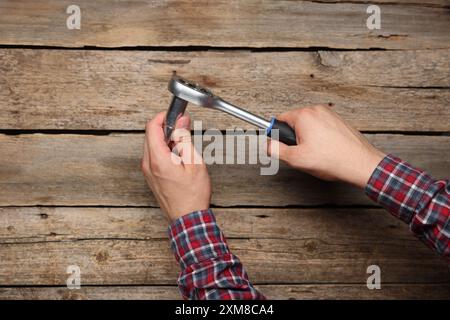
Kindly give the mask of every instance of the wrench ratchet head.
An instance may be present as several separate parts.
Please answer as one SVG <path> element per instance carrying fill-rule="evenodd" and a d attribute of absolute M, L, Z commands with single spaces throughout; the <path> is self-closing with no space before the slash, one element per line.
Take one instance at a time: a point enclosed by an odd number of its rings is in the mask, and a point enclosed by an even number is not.
<path fill-rule="evenodd" d="M 168 88 L 171 93 L 175 96 L 188 102 L 203 107 L 212 107 L 215 96 L 211 91 L 195 83 L 186 80 L 178 76 L 174 73 L 169 83 Z"/>

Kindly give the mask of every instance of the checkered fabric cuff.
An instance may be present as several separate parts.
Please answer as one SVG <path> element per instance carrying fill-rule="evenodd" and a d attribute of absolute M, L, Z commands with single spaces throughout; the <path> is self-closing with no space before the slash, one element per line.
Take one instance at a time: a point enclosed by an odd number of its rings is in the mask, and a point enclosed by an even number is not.
<path fill-rule="evenodd" d="M 420 201 L 424 196 L 431 197 L 433 193 L 433 179 L 424 172 L 413 167 L 395 156 L 387 155 L 379 164 L 372 174 L 365 189 L 366 194 L 374 201 L 389 210 L 395 216 L 407 223 L 411 222 L 415 212 L 419 212 L 424 208 L 419 208 L 428 202 Z"/>
<path fill-rule="evenodd" d="M 222 233 L 216 223 L 215 217 L 210 209 L 193 212 L 183 216 L 176 220 L 169 228 L 169 236 L 171 240 L 171 247 L 177 260 L 183 269 L 190 265 L 198 263 L 202 261 L 222 256 L 229 253 L 229 249 Z"/>

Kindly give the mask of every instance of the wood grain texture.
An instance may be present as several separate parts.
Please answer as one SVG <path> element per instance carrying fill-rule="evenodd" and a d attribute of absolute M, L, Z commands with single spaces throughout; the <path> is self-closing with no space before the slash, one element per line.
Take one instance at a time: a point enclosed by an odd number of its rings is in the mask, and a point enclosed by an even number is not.
<path fill-rule="evenodd" d="M 323 236 L 331 239 L 338 239 L 350 242 L 380 242 L 386 235 L 399 241 L 411 241 L 412 237 L 406 225 L 392 217 L 382 209 L 336 208 L 307 209 L 257 208 L 215 208 L 214 210 L 218 223 L 228 239 L 240 239 L 244 238 L 259 239 L 308 239 L 322 236 L 318 231 L 325 230 Z M 2 207 L 0 213 L 0 243 L 5 244 L 42 242 L 111 239 L 155 240 L 167 238 L 167 228 L 168 222 L 159 208 L 101 208 L 79 207 Z M 347 226 L 356 233 L 342 232 Z"/>
<path fill-rule="evenodd" d="M 352 125 L 360 130 L 375 131 L 448 131 L 450 115 L 450 50 L 396 51 L 373 51 L 265 52 L 233 51 L 188 52 L 96 51 L 0 49 L 0 129 L 142 130 L 147 119 L 168 108 L 170 97 L 167 84 L 173 70 L 177 70 L 179 74 L 207 86 L 224 98 L 257 114 L 267 118 L 293 108 L 316 104 L 329 104 Z M 202 120 L 204 129 L 211 128 L 225 129 L 235 127 L 248 128 L 252 126 L 223 113 L 191 105 L 187 108 L 194 120 Z"/>
<path fill-rule="evenodd" d="M 365 285 L 347 284 L 336 284 L 330 285 L 324 284 L 308 285 L 256 285 L 258 289 L 271 299 L 295 300 L 318 299 L 428 299 L 438 299 L 447 300 L 450 295 L 450 285 L 446 284 L 384 284 L 381 290 L 368 290 Z M 107 287 L 83 287 L 79 290 L 71 290 L 64 287 L 42 287 L 0 288 L 0 300 L 102 300 L 106 299 L 119 300 L 145 300 L 160 299 L 177 300 L 182 298 L 175 286 L 109 286 Z"/>
<path fill-rule="evenodd" d="M 200 1 L 106 0 L 77 2 L 82 11 L 82 30 L 66 29 L 67 3 L 55 0 L 0 1 L 0 45 L 41 46 L 30 49 L 0 48 L 0 130 L 91 130 L 82 134 L 0 134 L 0 299 L 180 299 L 175 282 L 179 271 L 167 239 L 167 223 L 145 183 L 140 170 L 143 134 L 131 133 L 103 135 L 105 131 L 143 130 L 146 119 L 167 108 L 171 96 L 165 87 L 172 71 L 205 85 L 229 101 L 267 118 L 292 108 L 314 104 L 328 104 L 360 131 L 412 131 L 415 135 L 368 134 L 368 139 L 386 152 L 394 153 L 438 177 L 447 176 L 450 168 L 450 136 L 419 136 L 419 132 L 450 132 L 450 0 L 379 0 L 369 3 L 381 5 L 382 29 L 371 31 L 366 28 L 367 0 L 257 1 Z M 357 208 L 371 203 L 361 191 L 339 184 L 323 182 L 283 166 L 277 176 L 260 176 L 260 165 L 211 165 L 214 211 L 234 253 L 243 261 L 253 283 L 271 299 L 450 299 L 450 270 L 445 262 L 411 235 L 407 226 L 380 208 Z M 228 115 L 192 106 L 188 108 L 194 120 L 203 120 L 203 129 L 252 128 Z M 68 265 L 79 265 L 82 273 L 82 290 L 65 289 Z M 367 266 L 374 264 L 381 266 L 382 290 L 367 290 Z M 86 46 L 143 49 L 137 50 L 76 49 Z M 394 50 L 326 51 L 317 48 Z M 286 206 L 331 205 L 323 208 L 280 208 Z M 260 208 L 229 208 L 248 205 Z"/>
<path fill-rule="evenodd" d="M 29 205 L 60 205 L 150 206 L 157 205 L 147 188 L 140 169 L 143 141 L 143 134 L 117 134 L 106 136 L 78 135 L 56 135 L 29 134 L 16 136 L 10 135 L 0 135 L 0 149 L 2 153 L 0 160 L 0 206 Z M 214 188 L 212 203 L 219 206 L 255 205 L 275 206 L 337 204 L 350 205 L 371 203 L 361 191 L 354 188 L 336 183 L 327 183 L 280 164 L 279 172 L 273 176 L 260 176 L 260 169 L 269 165 L 222 165 L 214 164 L 209 167 Z M 395 154 L 428 171 L 436 177 L 444 177 L 448 175 L 450 163 L 450 136 L 410 136 L 381 134 L 368 136 L 371 142 L 386 152 Z M 217 149 L 218 154 L 226 154 L 226 149 Z M 256 155 L 256 146 L 251 149 Z M 212 160 L 208 155 L 206 161 Z"/>
<path fill-rule="evenodd" d="M 450 44 L 449 34 L 450 24 L 448 7 L 421 5 L 403 5 L 401 0 L 394 4 L 382 4 L 382 25 L 380 30 L 369 30 L 366 25 L 368 3 L 327 3 L 304 1 L 195 1 L 172 1 L 132 0 L 113 2 L 105 0 L 97 1 L 78 0 L 82 13 L 81 30 L 67 30 L 66 20 L 69 15 L 65 13 L 68 4 L 57 0 L 20 1 L 6 0 L 1 2 L 0 44 L 37 45 L 45 45 L 75 47 L 90 46 L 112 47 L 131 46 L 205 46 L 244 47 L 306 47 L 407 49 L 416 48 L 449 48 Z"/>
<path fill-rule="evenodd" d="M 445 262 L 411 235 L 407 226 L 379 209 L 215 209 L 218 220 L 229 240 L 231 250 L 240 257 L 247 269 L 253 282 L 261 284 L 292 283 L 365 283 L 367 278 L 366 268 L 375 263 L 381 267 L 383 283 L 450 283 L 450 273 Z M 154 208 L 1 208 L 0 215 L 2 224 L 0 239 L 0 285 L 64 285 L 67 277 L 65 270 L 70 265 L 79 265 L 82 273 L 82 285 L 124 285 L 175 284 L 178 268 L 169 247 L 165 233 L 167 224 Z"/>

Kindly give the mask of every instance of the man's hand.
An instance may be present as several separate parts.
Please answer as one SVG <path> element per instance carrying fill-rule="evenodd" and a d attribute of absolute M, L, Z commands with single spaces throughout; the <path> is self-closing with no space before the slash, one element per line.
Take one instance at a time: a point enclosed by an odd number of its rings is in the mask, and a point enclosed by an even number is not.
<path fill-rule="evenodd" d="M 162 209 L 171 221 L 194 211 L 208 209 L 209 207 L 211 195 L 211 185 L 209 175 L 205 164 L 200 156 L 195 149 L 191 141 L 191 135 L 189 130 L 190 124 L 190 120 L 188 116 L 181 117 L 177 122 L 176 129 L 173 134 L 173 147 L 178 154 L 173 153 L 165 141 L 163 129 L 163 125 L 165 113 L 158 113 L 155 118 L 149 121 L 146 126 L 146 133 L 144 147 L 144 154 L 142 162 L 142 170 L 149 186 Z"/>
<path fill-rule="evenodd" d="M 364 188 L 374 170 L 385 155 L 373 146 L 357 131 L 344 122 L 336 113 L 326 106 L 316 106 L 288 111 L 276 118 L 288 123 L 295 130 L 298 144 L 294 146 L 289 146 L 274 140 L 270 140 L 269 152 L 278 157 L 293 167 L 307 172 L 319 178 L 327 180 L 340 180 Z"/>

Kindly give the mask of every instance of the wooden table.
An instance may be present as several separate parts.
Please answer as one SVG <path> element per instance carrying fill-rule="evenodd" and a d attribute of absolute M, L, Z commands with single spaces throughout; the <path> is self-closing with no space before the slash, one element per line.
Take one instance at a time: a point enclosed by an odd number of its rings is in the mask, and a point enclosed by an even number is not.
<path fill-rule="evenodd" d="M 180 298 L 175 284 L 179 269 L 169 249 L 165 221 L 139 170 L 145 121 L 168 106 L 170 96 L 165 87 L 172 71 L 204 84 L 235 103 L 267 117 L 295 107 L 320 103 L 328 104 L 384 151 L 398 155 L 438 177 L 450 175 L 450 2 L 446 0 L 380 0 L 381 30 L 367 30 L 366 1 L 176 1 L 124 0 L 74 1 L 81 9 L 81 30 L 68 30 L 65 0 L 2 0 L 0 8 L 0 299 Z M 277 176 L 261 176 L 257 165 L 211 165 L 210 170 L 214 186 L 213 207 L 233 251 L 241 258 L 252 280 L 268 297 L 304 299 L 316 298 L 450 298 L 450 272 L 445 262 L 412 236 L 407 226 L 370 202 L 361 191 L 336 183 L 325 183 L 283 166 Z M 191 117 L 203 120 L 204 128 L 251 127 L 224 114 L 190 107 Z M 381 269 L 382 290 L 369 290 L 366 285 L 368 265 L 378 265 Z M 68 265 L 78 265 L 81 270 L 81 290 L 66 289 Z"/>

